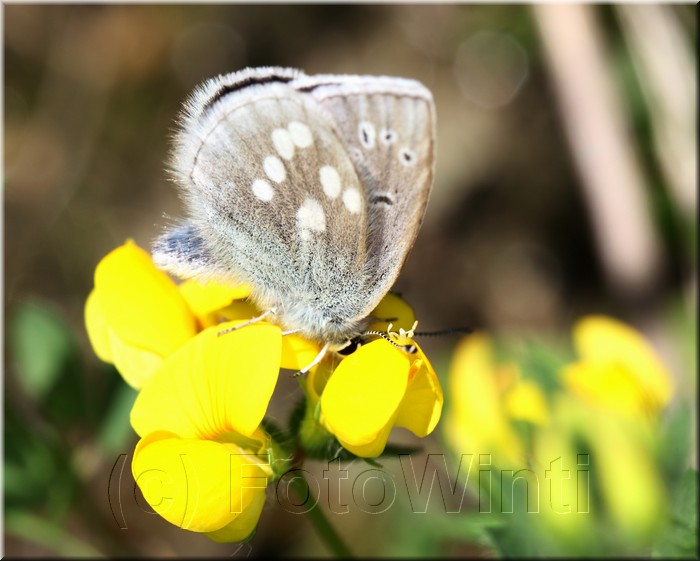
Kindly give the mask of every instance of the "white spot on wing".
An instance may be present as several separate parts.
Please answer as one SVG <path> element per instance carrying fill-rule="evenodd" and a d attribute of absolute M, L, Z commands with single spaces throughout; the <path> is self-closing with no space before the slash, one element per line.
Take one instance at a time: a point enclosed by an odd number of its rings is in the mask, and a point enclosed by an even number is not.
<path fill-rule="evenodd" d="M 274 195 L 274 191 L 270 183 L 262 179 L 256 179 L 252 185 L 252 189 L 254 196 L 263 201 L 270 201 Z"/>
<path fill-rule="evenodd" d="M 289 122 L 288 129 L 292 140 L 295 145 L 300 148 L 304 148 L 310 146 L 313 141 L 311 131 L 307 125 L 297 121 Z"/>
<path fill-rule="evenodd" d="M 267 156 L 263 163 L 263 168 L 267 176 L 273 181 L 280 183 L 285 179 L 286 173 L 284 165 L 280 159 L 275 156 Z"/>
<path fill-rule="evenodd" d="M 320 168 L 319 175 L 321 184 L 325 194 L 331 199 L 335 199 L 339 196 L 341 189 L 341 182 L 340 177 L 336 169 L 331 166 L 324 166 Z"/>
<path fill-rule="evenodd" d="M 299 232 L 302 239 L 310 239 L 311 232 L 321 232 L 325 230 L 326 224 L 325 215 L 322 207 L 318 201 L 308 196 L 299 208 L 296 215 Z"/>
<path fill-rule="evenodd" d="M 272 141 L 276 151 L 283 159 L 290 160 L 294 155 L 295 147 L 290 132 L 285 129 L 278 128 L 273 131 L 271 135 Z"/>
<path fill-rule="evenodd" d="M 375 144 L 376 132 L 375 128 L 372 123 L 365 121 L 361 121 L 358 128 L 359 139 L 361 144 L 367 149 L 372 149 Z"/>
<path fill-rule="evenodd" d="M 360 192 L 354 187 L 350 187 L 345 190 L 343 194 L 343 202 L 348 211 L 354 214 L 358 213 L 361 209 L 362 204 Z"/>

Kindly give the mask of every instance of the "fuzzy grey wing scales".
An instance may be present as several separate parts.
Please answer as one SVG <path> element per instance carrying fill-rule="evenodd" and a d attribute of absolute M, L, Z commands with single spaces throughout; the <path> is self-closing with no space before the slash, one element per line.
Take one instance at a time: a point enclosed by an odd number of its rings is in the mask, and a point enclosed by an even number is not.
<path fill-rule="evenodd" d="M 218 265 L 205 246 L 204 240 L 192 223 L 186 222 L 170 228 L 155 241 L 152 247 L 152 255 L 154 263 L 158 268 L 172 272 L 184 278 L 216 276 Z"/>
<path fill-rule="evenodd" d="M 372 297 L 368 302 L 371 310 L 393 285 L 414 242 L 423 218 L 433 181 L 435 156 L 435 111 L 431 93 L 419 83 L 409 80 L 354 76 L 350 80 L 334 83 L 335 76 L 306 77 L 307 88 L 333 121 L 353 162 L 362 183 L 368 205 L 367 264 L 367 277 Z"/>
<path fill-rule="evenodd" d="M 316 102 L 285 84 L 273 83 L 253 86 L 223 96 L 213 103 L 200 95 L 201 107 L 192 107 L 176 140 L 173 169 L 187 206 L 191 223 L 203 240 L 207 252 L 219 266 L 224 279 L 249 282 L 256 288 L 256 298 L 266 307 L 284 307 L 286 301 L 297 297 L 319 298 L 324 295 L 330 299 L 346 279 L 361 279 L 366 256 L 367 210 L 362 199 L 360 181 L 341 141 Z"/>

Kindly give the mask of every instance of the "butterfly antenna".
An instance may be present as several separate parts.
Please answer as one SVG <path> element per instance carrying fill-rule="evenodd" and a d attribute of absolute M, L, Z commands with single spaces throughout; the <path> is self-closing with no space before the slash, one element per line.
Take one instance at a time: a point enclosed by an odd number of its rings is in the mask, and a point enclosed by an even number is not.
<path fill-rule="evenodd" d="M 389 337 L 386 333 L 374 330 L 362 332 L 362 336 L 377 335 L 381 337 L 395 347 L 399 349 L 411 353 L 415 353 L 416 349 L 415 345 L 399 345 Z"/>
<path fill-rule="evenodd" d="M 251 319 L 245 322 L 228 328 L 218 332 L 216 336 L 220 336 L 239 329 L 258 322 L 262 320 L 267 316 L 275 314 L 275 309 L 273 308 L 266 311 L 262 314 Z"/>

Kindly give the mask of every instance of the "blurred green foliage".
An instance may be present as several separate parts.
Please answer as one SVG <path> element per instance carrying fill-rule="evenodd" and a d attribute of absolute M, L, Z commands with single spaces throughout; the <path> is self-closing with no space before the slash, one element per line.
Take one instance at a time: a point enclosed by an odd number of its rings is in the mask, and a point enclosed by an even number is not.
<path fill-rule="evenodd" d="M 696 558 L 698 550 L 697 513 L 697 480 L 698 474 L 696 470 L 687 470 L 674 490 L 672 502 L 673 506 L 667 524 L 660 537 L 654 544 L 652 550 L 652 557 L 667 558 Z"/>

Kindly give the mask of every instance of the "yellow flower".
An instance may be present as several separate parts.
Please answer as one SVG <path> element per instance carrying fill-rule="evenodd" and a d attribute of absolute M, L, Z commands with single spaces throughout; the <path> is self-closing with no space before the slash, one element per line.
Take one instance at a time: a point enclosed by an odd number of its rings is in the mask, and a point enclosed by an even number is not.
<path fill-rule="evenodd" d="M 165 359 L 196 334 L 200 328 L 197 319 L 179 288 L 166 274 L 155 267 L 148 254 L 129 240 L 100 261 L 95 272 L 95 287 L 87 299 L 85 310 L 85 319 L 88 336 L 97 355 L 100 359 L 114 364 L 128 383 L 138 389 L 147 381 L 162 364 Z M 210 290 L 217 299 L 228 304 L 242 293 L 240 287 L 226 287 L 216 286 Z M 201 297 L 200 302 L 203 307 L 205 298 Z M 222 296 L 226 291 L 230 297 Z"/>
<path fill-rule="evenodd" d="M 664 486 L 654 458 L 658 437 L 655 423 L 650 423 L 669 402 L 673 389 L 671 377 L 653 349 L 639 332 L 617 320 L 603 316 L 587 316 L 578 321 L 573 330 L 574 343 L 580 360 L 562 368 L 562 380 L 569 394 L 558 398 L 557 419 L 561 439 L 585 441 L 589 448 L 600 490 L 601 506 L 624 538 L 645 541 L 658 526 L 666 507 Z M 542 452 L 542 443 L 553 436 L 544 434 L 540 436 L 539 456 L 555 454 L 556 450 Z"/>
<path fill-rule="evenodd" d="M 412 309 L 396 295 L 389 293 L 371 315 L 376 319 L 369 329 L 384 332 L 393 325 L 409 331 L 406 337 L 396 344 L 416 346 L 416 353 L 409 353 L 382 339 L 365 344 L 339 362 L 332 358 L 312 370 L 306 382 L 307 396 L 311 403 L 311 411 L 320 400 L 320 422 L 325 429 L 335 436 L 344 448 L 360 457 L 375 457 L 383 453 L 392 427 L 404 427 L 419 437 L 424 437 L 431 433 L 439 421 L 443 402 L 442 390 L 436 374 L 424 353 L 410 338 L 414 318 Z"/>
<path fill-rule="evenodd" d="M 490 339 L 483 334 L 472 334 L 463 339 L 455 352 L 449 374 L 450 394 L 453 401 L 445 427 L 446 437 L 452 448 L 459 454 L 490 454 L 495 464 L 501 467 L 520 467 L 524 465 L 524 451 L 523 446 L 508 417 L 503 395 L 505 386 L 518 377 L 517 366 L 513 364 L 503 365 L 495 365 Z M 538 397 L 531 404 L 534 416 L 539 418 L 545 414 L 540 411 L 543 401 Z M 523 416 L 522 410 L 528 408 L 519 403 L 518 408 Z"/>
<path fill-rule="evenodd" d="M 127 381 L 146 395 L 153 395 L 151 380 L 155 375 L 160 379 L 179 369 L 203 369 L 205 363 L 187 366 L 186 360 L 193 355 L 177 352 L 195 340 L 200 340 L 207 329 L 222 331 L 221 320 L 247 320 L 262 313 L 246 299 L 251 292 L 247 286 L 202 285 L 191 280 L 178 285 L 154 266 L 148 254 L 130 241 L 104 258 L 97 267 L 95 287 L 86 304 L 86 323 L 92 344 L 101 359 L 114 363 Z M 421 438 L 432 432 L 439 419 L 443 402 L 442 391 L 434 370 L 420 348 L 413 354 L 399 349 L 382 339 L 363 346 L 344 360 L 334 355 L 314 369 L 307 382 L 307 395 L 319 408 L 322 431 L 330 430 L 346 448 L 360 456 L 377 456 L 384 450 L 392 426 L 405 427 Z M 395 325 L 405 339 L 398 344 L 409 344 L 414 317 L 412 309 L 398 296 L 389 293 L 373 312 L 370 329 L 385 332 Z M 181 434 L 164 422 L 183 417 L 181 411 L 160 398 L 149 401 L 149 407 L 138 405 L 131 416 L 134 426 L 141 436 L 154 432 Z M 281 352 L 276 367 L 297 371 L 310 364 L 320 351 L 319 345 L 295 334 L 281 338 Z M 220 393 L 231 400 L 242 399 L 241 407 L 254 389 L 251 385 L 248 391 L 233 395 L 230 390 Z M 251 361 L 248 374 L 252 384 L 257 383 L 256 366 Z M 141 426 L 145 414 L 155 421 L 148 431 Z M 247 326 L 240 332 L 259 333 L 253 326 Z M 139 397 L 137 404 L 144 404 L 146 397 Z M 173 387 L 161 390 L 167 396 Z M 258 322 L 257 326 L 270 326 L 265 322 Z"/>
<path fill-rule="evenodd" d="M 545 425 L 549 423 L 549 413 L 547 404 L 543 393 L 539 386 L 532 380 L 524 380 L 518 379 L 506 392 L 504 398 L 504 404 L 505 410 L 511 419 L 527 421 L 535 425 Z"/>
<path fill-rule="evenodd" d="M 180 293 L 191 311 L 202 326 L 207 327 L 218 324 L 223 310 L 227 311 L 227 317 L 234 319 L 252 317 L 257 314 L 257 309 L 251 304 L 243 300 L 250 296 L 251 290 L 248 285 L 226 285 L 215 283 L 202 284 L 192 280 L 186 280 L 178 286 Z"/>
<path fill-rule="evenodd" d="M 141 438 L 135 450 L 132 466 L 134 477 L 146 499 L 156 512 L 170 522 L 184 529 L 204 533 L 218 541 L 240 541 L 249 536 L 257 524 L 264 502 L 268 478 L 272 475 L 269 436 L 259 428 L 277 380 L 282 351 L 282 331 L 274 325 L 259 323 L 220 337 L 217 332 L 237 323 L 233 322 L 205 329 L 164 360 L 162 366 L 140 392 L 131 414 L 132 425 Z"/>
<path fill-rule="evenodd" d="M 592 531 L 594 519 L 607 528 L 614 527 L 621 540 L 647 541 L 662 519 L 666 504 L 663 482 L 654 458 L 654 446 L 645 427 L 632 418 L 617 415 L 613 412 L 606 414 L 571 395 L 559 394 L 555 401 L 553 417 L 556 421 L 535 435 L 534 458 L 541 470 L 550 469 L 553 461 L 558 460 L 569 472 L 549 472 L 559 476 L 541 487 L 544 494 L 542 504 L 555 506 L 542 510 L 544 523 L 549 529 L 568 539 L 578 539 Z"/>
<path fill-rule="evenodd" d="M 360 457 L 375 457 L 380 455 L 384 449 L 391 429 L 395 426 L 407 428 L 418 437 L 424 437 L 431 433 L 440 418 L 443 400 L 442 391 L 436 374 L 422 351 L 418 348 L 415 355 L 410 355 L 382 339 L 364 345 L 352 354 L 342 360 L 329 379 L 321 396 L 322 423 L 332 433 L 346 449 Z"/>
<path fill-rule="evenodd" d="M 98 265 L 95 274 L 95 286 L 86 303 L 85 316 L 88 334 L 98 357 L 105 361 L 114 363 L 130 385 L 139 388 L 161 364 L 163 360 L 196 333 L 196 322 L 176 286 L 166 274 L 155 268 L 147 254 L 130 241 L 107 255 Z"/>
<path fill-rule="evenodd" d="M 95 275 L 95 287 L 87 299 L 85 310 L 85 319 L 88 336 L 97 355 L 101 360 L 114 364 L 128 383 L 139 390 L 162 365 L 164 360 L 205 327 L 218 324 L 222 319 L 231 320 L 249 319 L 262 313 L 245 299 L 250 295 L 250 287 L 246 285 L 226 285 L 214 282 L 203 284 L 190 280 L 177 285 L 168 275 L 156 268 L 148 254 L 129 240 L 111 252 L 98 263 Z M 310 363 L 318 352 L 318 345 L 295 335 L 284 337 L 281 367 L 297 370 Z"/>
<path fill-rule="evenodd" d="M 632 328 L 614 319 L 602 316 L 588 316 L 579 321 L 574 328 L 574 341 L 576 349 L 581 359 L 565 368 L 562 375 L 565 386 L 573 393 L 592 404 L 622 413 L 637 415 L 655 415 L 669 403 L 672 393 L 672 381 L 668 372 L 654 351 L 641 334 Z"/>
<path fill-rule="evenodd" d="M 672 392 L 670 377 L 650 347 L 636 331 L 613 319 L 595 316 L 582 319 L 574 328 L 574 339 L 580 360 L 562 368 L 563 390 L 554 392 L 546 400 L 541 388 L 531 380 L 521 379 L 517 364 L 495 364 L 490 340 L 484 335 L 469 335 L 456 350 L 450 373 L 450 395 L 453 400 L 445 425 L 446 438 L 456 453 L 492 454 L 495 466 L 501 469 L 501 500 L 514 496 L 510 481 L 503 479 L 504 468 L 527 480 L 527 487 L 520 486 L 520 499 L 527 508 L 528 536 L 542 543 L 542 551 L 595 551 L 595 540 L 614 539 L 622 550 L 647 547 L 664 516 L 667 506 L 663 479 L 655 456 L 659 443 L 658 425 L 645 421 L 669 401 Z M 515 430 L 514 420 L 529 422 L 531 426 L 522 439 Z"/>

